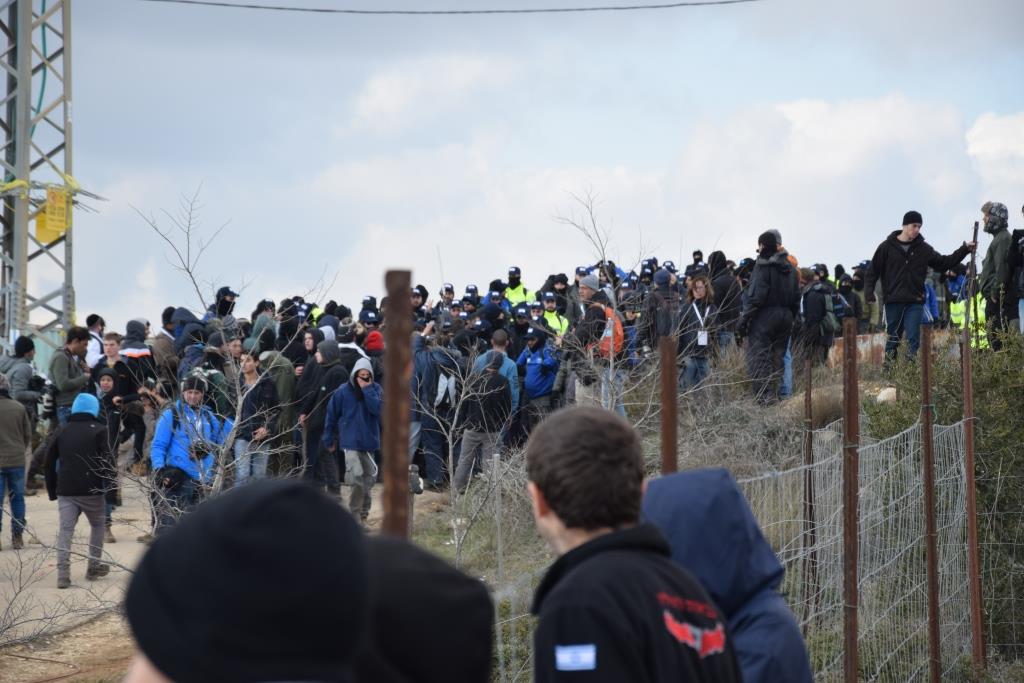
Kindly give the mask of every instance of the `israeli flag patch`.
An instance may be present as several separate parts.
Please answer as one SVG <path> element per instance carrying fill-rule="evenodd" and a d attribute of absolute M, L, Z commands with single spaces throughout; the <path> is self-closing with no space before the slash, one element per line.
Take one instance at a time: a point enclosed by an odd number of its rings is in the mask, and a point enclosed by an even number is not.
<path fill-rule="evenodd" d="M 555 660 L 556 670 L 563 671 L 589 671 L 596 670 L 596 644 L 581 644 L 577 645 L 555 646 Z"/>

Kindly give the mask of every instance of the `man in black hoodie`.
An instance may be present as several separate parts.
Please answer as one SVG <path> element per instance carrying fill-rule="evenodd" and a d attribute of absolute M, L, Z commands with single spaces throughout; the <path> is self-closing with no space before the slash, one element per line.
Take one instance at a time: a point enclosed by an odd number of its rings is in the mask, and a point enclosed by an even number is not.
<path fill-rule="evenodd" d="M 306 462 L 304 478 L 320 489 L 326 488 L 329 494 L 340 496 L 340 468 L 337 452 L 333 453 L 327 452 L 321 444 L 328 402 L 336 389 L 349 380 L 349 370 L 340 363 L 340 354 L 338 344 L 330 340 L 323 340 L 318 343 L 315 358 L 317 366 L 315 372 L 316 381 L 300 407 L 299 421 L 304 431 L 305 456 Z M 314 372 L 308 368 L 306 372 Z"/>
<path fill-rule="evenodd" d="M 867 273 L 865 288 L 868 304 L 875 301 L 874 291 L 876 280 L 880 279 L 883 289 L 885 317 L 888 337 L 885 350 L 887 364 L 895 359 L 900 341 L 905 334 L 909 347 L 909 357 L 915 357 L 918 349 L 925 297 L 925 280 L 929 266 L 940 272 L 951 270 L 975 249 L 975 243 L 965 243 L 951 255 L 944 256 L 935 251 L 920 234 L 923 223 L 922 215 L 916 211 L 909 211 L 904 215 L 902 228 L 891 233 L 876 250 Z"/>
<path fill-rule="evenodd" d="M 537 427 L 526 448 L 528 490 L 537 530 L 559 557 L 537 587 L 532 612 L 540 618 L 534 636 L 534 682 L 579 680 L 640 683 L 648 681 L 739 681 L 740 674 L 725 620 L 699 583 L 686 571 L 671 561 L 669 544 L 655 526 L 639 523 L 644 473 L 640 436 L 625 420 L 603 409 L 579 407 L 559 411 Z"/>
<path fill-rule="evenodd" d="M 788 342 L 799 307 L 798 277 L 785 249 L 780 249 L 775 234 L 769 230 L 760 236 L 758 242 L 759 256 L 754 266 L 747 292 L 747 297 L 739 322 L 739 332 L 748 339 L 747 360 L 748 370 L 756 399 L 762 403 L 776 402 L 779 397 L 779 386 Z"/>
<path fill-rule="evenodd" d="M 75 399 L 68 422 L 63 425 L 50 442 L 45 461 L 46 485 L 50 500 L 58 500 L 60 525 L 57 543 L 58 588 L 64 589 L 70 587 L 70 549 L 74 528 L 80 514 L 85 514 L 90 524 L 89 561 L 85 577 L 89 580 L 95 580 L 109 573 L 109 566 L 100 562 L 105 532 L 105 503 L 113 503 L 115 495 L 116 461 L 109 444 L 106 425 L 99 421 L 100 402 L 95 396 L 82 393 Z"/>

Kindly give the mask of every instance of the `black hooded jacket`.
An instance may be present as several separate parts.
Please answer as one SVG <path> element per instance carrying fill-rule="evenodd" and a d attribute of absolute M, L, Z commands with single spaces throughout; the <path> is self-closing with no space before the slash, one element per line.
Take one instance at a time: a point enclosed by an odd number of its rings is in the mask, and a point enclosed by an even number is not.
<path fill-rule="evenodd" d="M 340 354 L 337 344 L 331 341 L 323 341 L 317 345 L 324 363 L 320 364 L 315 362 L 307 363 L 305 372 L 313 372 L 313 366 L 316 366 L 315 375 L 316 383 L 301 403 L 300 413 L 306 415 L 305 428 L 312 432 L 322 431 L 326 417 L 327 405 L 335 391 L 348 380 L 350 375 L 349 370 L 340 362 Z"/>
<path fill-rule="evenodd" d="M 781 308 L 789 311 L 795 316 L 799 310 L 799 291 L 797 273 L 789 261 L 787 251 L 781 250 L 767 258 L 760 256 L 755 263 L 747 293 L 747 301 L 741 317 L 752 320 L 760 311 L 774 308 Z"/>
<path fill-rule="evenodd" d="M 540 617 L 534 636 L 534 682 L 578 680 L 621 683 L 628 680 L 633 683 L 670 681 L 715 682 L 740 681 L 739 670 L 726 621 L 696 579 L 672 562 L 667 541 L 653 525 L 644 524 L 602 535 L 567 552 L 553 564 L 537 589 L 532 612 Z"/>
<path fill-rule="evenodd" d="M 740 316 L 742 300 L 742 288 L 734 274 L 727 268 L 725 256 L 722 251 L 715 251 L 709 257 L 709 268 L 714 298 L 717 308 L 717 321 L 719 328 L 724 331 L 734 331 Z"/>
<path fill-rule="evenodd" d="M 865 287 L 868 302 L 874 302 L 875 282 L 880 278 L 883 288 L 884 303 L 925 303 L 925 280 L 929 267 L 942 273 L 955 268 L 971 251 L 965 244 L 948 256 L 944 256 L 935 251 L 920 234 L 908 244 L 900 242 L 897 237 L 902 231 L 894 231 L 876 250 L 867 273 Z"/>
<path fill-rule="evenodd" d="M 51 500 L 56 500 L 58 496 L 79 496 L 112 495 L 116 487 L 117 463 L 109 447 L 107 425 L 87 413 L 74 413 L 52 438 L 46 454 L 44 467 L 47 491 Z"/>

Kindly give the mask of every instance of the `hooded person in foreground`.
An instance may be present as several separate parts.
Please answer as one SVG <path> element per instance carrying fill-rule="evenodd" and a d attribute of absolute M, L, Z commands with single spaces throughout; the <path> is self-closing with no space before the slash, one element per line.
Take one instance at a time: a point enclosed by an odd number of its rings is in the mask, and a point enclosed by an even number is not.
<path fill-rule="evenodd" d="M 363 533 L 351 516 L 333 501 L 302 482 L 291 480 L 262 480 L 212 499 L 155 541 L 140 563 L 126 593 L 125 611 L 139 649 L 125 679 L 126 683 L 241 683 L 275 681 L 334 683 L 352 681 L 352 661 L 363 640 L 369 605 L 367 558 Z"/>
<path fill-rule="evenodd" d="M 701 582 L 726 618 L 745 683 L 810 683 L 813 679 L 805 645 L 796 619 L 778 591 L 785 572 L 761 531 L 742 493 L 729 472 L 723 469 L 706 469 L 679 473 L 649 481 L 643 503 L 643 518 L 660 529 L 670 543 L 672 560 L 692 574 Z"/>

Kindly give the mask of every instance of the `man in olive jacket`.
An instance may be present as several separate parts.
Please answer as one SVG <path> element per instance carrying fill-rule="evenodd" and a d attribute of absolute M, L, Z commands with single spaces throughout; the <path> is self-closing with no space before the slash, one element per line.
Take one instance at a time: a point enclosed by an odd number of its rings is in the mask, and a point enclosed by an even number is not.
<path fill-rule="evenodd" d="M 989 345 L 994 350 L 1000 350 L 1002 343 L 995 333 L 1007 329 L 1019 329 L 1019 317 L 1016 294 L 1012 281 L 1012 273 L 1010 254 L 1012 240 L 1008 227 L 1008 209 L 1004 204 L 997 202 L 986 202 L 981 208 L 984 218 L 984 231 L 992 235 L 993 239 L 984 257 L 980 278 L 980 289 L 985 302 L 985 314 L 989 329 Z"/>
<path fill-rule="evenodd" d="M 10 508 L 12 520 L 12 547 L 17 550 L 23 547 L 22 535 L 25 524 L 25 470 L 26 454 L 31 444 L 32 426 L 27 412 L 22 404 L 10 396 L 7 379 L 0 374 L 0 507 L 2 509 L 2 499 L 6 489 L 10 500 Z M 4 512 L 0 509 L 0 524 Z"/>
<path fill-rule="evenodd" d="M 68 331 L 65 346 L 54 354 L 51 360 L 49 369 L 50 379 L 57 390 L 55 401 L 58 422 L 64 425 L 71 415 L 71 407 L 77 395 L 86 389 L 90 377 L 88 368 L 85 364 L 84 358 L 91 335 L 86 328 L 75 326 Z"/>

